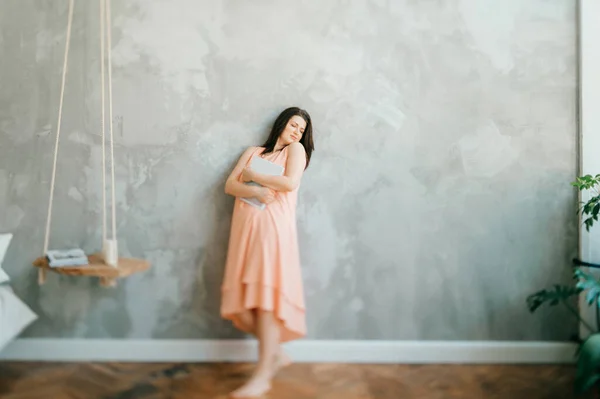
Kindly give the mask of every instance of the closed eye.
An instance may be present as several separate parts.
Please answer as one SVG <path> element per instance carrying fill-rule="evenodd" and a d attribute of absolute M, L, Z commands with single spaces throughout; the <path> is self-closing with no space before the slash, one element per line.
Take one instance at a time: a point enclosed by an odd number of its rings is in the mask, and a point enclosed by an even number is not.
<path fill-rule="evenodd" d="M 298 126 L 297 124 L 293 123 L 292 122 L 292 127 L 295 128 Z M 304 129 L 301 129 L 300 132 L 302 134 L 304 133 Z"/>

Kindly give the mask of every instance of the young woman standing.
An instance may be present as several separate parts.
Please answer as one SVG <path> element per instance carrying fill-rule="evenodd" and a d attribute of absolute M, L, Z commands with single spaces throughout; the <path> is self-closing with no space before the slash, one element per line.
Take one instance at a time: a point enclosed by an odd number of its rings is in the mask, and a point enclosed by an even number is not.
<path fill-rule="evenodd" d="M 298 191 L 304 170 L 308 167 L 314 147 L 311 118 L 307 112 L 295 106 L 285 110 L 276 118 L 266 143 L 259 147 L 251 147 L 245 151 L 227 180 L 225 190 L 227 194 L 236 197 L 233 213 L 224 280 L 222 286 L 221 314 L 223 318 L 231 320 L 239 330 L 255 335 L 259 342 L 259 360 L 254 373 L 247 383 L 230 395 L 236 398 L 261 396 L 270 389 L 272 376 L 281 368 L 291 362 L 281 347 L 282 343 L 303 337 L 306 333 L 305 310 L 303 287 L 297 237 L 296 214 Z M 249 168 L 253 157 L 260 157 L 284 167 L 284 174 L 280 176 L 262 175 Z M 253 196 L 266 205 L 263 211 L 239 199 Z M 261 186 L 245 185 L 251 180 Z"/>

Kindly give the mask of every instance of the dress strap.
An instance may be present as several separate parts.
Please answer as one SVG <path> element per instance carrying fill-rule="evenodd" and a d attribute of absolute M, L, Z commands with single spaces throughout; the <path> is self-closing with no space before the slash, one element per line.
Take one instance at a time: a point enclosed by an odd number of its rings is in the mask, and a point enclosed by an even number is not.
<path fill-rule="evenodd" d="M 256 147 L 252 153 L 251 154 L 251 155 L 246 163 L 246 166 L 250 165 L 250 164 L 255 156 L 259 156 L 260 152 L 262 149 L 262 147 Z"/>

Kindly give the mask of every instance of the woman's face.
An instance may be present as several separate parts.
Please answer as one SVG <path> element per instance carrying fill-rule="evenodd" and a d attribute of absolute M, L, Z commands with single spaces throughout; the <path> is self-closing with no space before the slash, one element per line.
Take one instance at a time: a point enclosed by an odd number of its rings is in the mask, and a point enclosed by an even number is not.
<path fill-rule="evenodd" d="M 280 135 L 280 139 L 283 145 L 288 145 L 300 141 L 304 133 L 306 126 L 306 121 L 300 116 L 296 115 L 289 119 L 286 126 Z"/>

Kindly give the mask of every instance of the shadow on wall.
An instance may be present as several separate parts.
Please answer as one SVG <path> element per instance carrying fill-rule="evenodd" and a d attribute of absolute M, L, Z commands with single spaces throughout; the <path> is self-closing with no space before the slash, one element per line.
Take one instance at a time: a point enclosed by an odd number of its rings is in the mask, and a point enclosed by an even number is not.
<path fill-rule="evenodd" d="M 221 291 L 221 285 L 224 273 L 233 207 L 235 199 L 224 192 L 226 179 L 237 162 L 237 157 L 220 172 L 217 181 L 208 191 L 207 196 L 203 199 L 204 203 L 200 205 L 203 212 L 210 215 L 213 221 L 209 224 L 212 228 L 206 230 L 207 237 L 205 241 L 206 246 L 199 251 L 194 263 L 194 267 L 197 272 L 197 277 L 191 297 L 190 313 L 195 315 L 196 322 L 202 330 L 204 338 L 244 338 L 245 334 L 234 328 L 229 321 L 223 320 L 220 315 Z M 210 203 L 210 209 L 204 206 Z"/>

